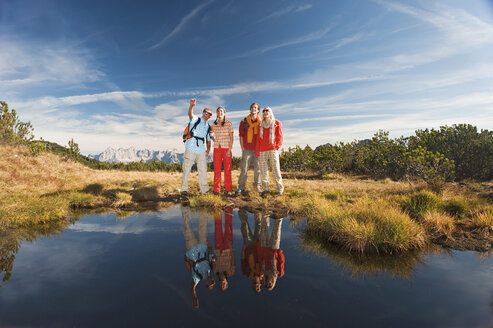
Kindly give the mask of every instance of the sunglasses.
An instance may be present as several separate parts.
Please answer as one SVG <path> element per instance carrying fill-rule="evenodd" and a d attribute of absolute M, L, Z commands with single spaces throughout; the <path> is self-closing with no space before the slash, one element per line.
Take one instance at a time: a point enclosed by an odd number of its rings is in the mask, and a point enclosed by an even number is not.
<path fill-rule="evenodd" d="M 213 112 L 211 112 L 204 110 L 203 113 L 206 113 L 210 116 L 214 115 L 211 113 Z"/>
<path fill-rule="evenodd" d="M 264 112 L 268 112 L 270 111 L 266 109 L 264 110 L 262 111 Z"/>

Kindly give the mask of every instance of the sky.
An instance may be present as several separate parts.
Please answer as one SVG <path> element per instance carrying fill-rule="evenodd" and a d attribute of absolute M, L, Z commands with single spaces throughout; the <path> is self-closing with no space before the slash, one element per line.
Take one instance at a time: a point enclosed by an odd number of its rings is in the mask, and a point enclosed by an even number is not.
<path fill-rule="evenodd" d="M 0 0 L 0 98 L 17 111 L 21 121 L 32 122 L 35 137 L 65 145 L 73 138 L 83 154 L 97 154 L 109 147 L 185 151 L 181 137 L 188 120 L 187 112 L 190 98 L 197 98 L 196 115 L 205 107 L 225 106 L 227 119 L 235 126 L 234 154 L 239 155 L 238 124 L 248 113 L 251 102 L 271 107 L 276 118 L 282 123 L 284 139 L 283 148 L 350 141 L 369 138 L 380 130 L 389 131 L 391 137 L 410 136 L 417 130 L 461 123 L 472 124 L 481 129 L 493 130 L 493 0 L 403 1 L 382 0 L 306 1 L 258 1 L 224 0 L 150 1 Z"/>

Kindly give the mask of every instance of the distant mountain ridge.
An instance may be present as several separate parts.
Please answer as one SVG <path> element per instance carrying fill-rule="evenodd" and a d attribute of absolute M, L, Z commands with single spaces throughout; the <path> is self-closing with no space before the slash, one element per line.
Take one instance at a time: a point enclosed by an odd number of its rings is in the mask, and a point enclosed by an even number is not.
<path fill-rule="evenodd" d="M 88 157 L 102 162 L 113 163 L 123 163 L 138 162 L 163 161 L 168 164 L 181 163 L 183 162 L 183 153 L 178 153 L 177 149 L 169 150 L 159 150 L 157 151 L 145 149 L 136 149 L 132 147 L 126 149 L 122 148 L 114 149 L 109 147 L 103 152 L 96 155 L 89 155 Z"/>

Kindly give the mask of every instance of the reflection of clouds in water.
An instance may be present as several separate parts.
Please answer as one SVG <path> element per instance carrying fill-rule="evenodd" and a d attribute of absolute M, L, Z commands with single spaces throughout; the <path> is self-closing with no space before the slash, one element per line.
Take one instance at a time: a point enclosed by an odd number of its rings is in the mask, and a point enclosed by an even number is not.
<path fill-rule="evenodd" d="M 477 298 L 482 294 L 485 300 L 489 297 L 486 293 L 493 290 L 493 272 L 492 259 L 490 258 L 477 261 L 481 254 L 473 251 L 453 251 L 448 254 L 442 253 L 440 260 L 433 259 L 429 264 L 426 257 L 424 261 L 428 268 L 445 272 L 457 272 L 453 275 L 447 275 L 448 279 L 446 283 L 456 286 L 461 286 L 461 291 L 464 293 L 463 298 L 471 296 L 471 298 Z"/>
<path fill-rule="evenodd" d="M 77 232 L 102 232 L 114 234 L 140 234 L 150 230 L 155 231 L 164 231 L 167 229 L 160 228 L 156 228 L 151 226 L 147 226 L 141 222 L 134 224 L 125 224 L 122 222 L 121 224 L 111 225 L 102 224 L 94 223 L 77 223 L 75 226 L 68 229 Z"/>
<path fill-rule="evenodd" d="M 82 242 L 72 241 L 69 248 L 66 244 L 44 243 L 23 243 L 21 252 L 17 258 L 15 267 L 18 272 L 28 273 L 30 277 L 43 277 L 43 280 L 35 279 L 29 279 L 29 284 L 17 284 L 11 288 L 5 290 L 5 296 L 9 298 L 14 299 L 35 295 L 45 288 L 43 282 L 50 281 L 54 282 L 62 288 L 76 280 L 86 279 L 94 274 L 97 269 L 89 265 L 94 257 L 99 255 L 105 252 L 105 248 L 101 245 Z"/>
<path fill-rule="evenodd" d="M 177 232 L 181 229 L 179 226 L 167 225 L 165 226 L 161 225 L 157 226 L 151 222 L 157 219 L 167 221 L 176 219 L 179 214 L 175 208 L 169 210 L 150 213 L 143 213 L 133 214 L 123 219 L 118 219 L 117 214 L 113 213 L 98 216 L 97 222 L 93 221 L 92 216 L 83 217 L 72 226 L 68 227 L 67 230 L 78 232 L 101 232 L 115 234 L 140 234 L 151 231 L 154 232 Z"/>

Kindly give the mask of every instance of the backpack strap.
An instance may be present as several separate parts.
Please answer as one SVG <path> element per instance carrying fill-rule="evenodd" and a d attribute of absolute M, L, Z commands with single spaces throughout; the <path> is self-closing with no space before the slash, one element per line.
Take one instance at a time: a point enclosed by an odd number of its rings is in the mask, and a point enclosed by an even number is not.
<path fill-rule="evenodd" d="M 199 145 L 199 140 L 200 140 L 205 143 L 205 138 L 198 137 L 194 136 L 193 131 L 198 125 L 201 121 L 201 120 L 200 116 L 189 131 L 189 132 L 191 136 L 192 137 L 196 139 L 197 148 Z M 209 128 L 208 133 L 210 129 L 210 125 Z"/>
<path fill-rule="evenodd" d="M 193 263 L 192 269 L 197 275 L 202 281 L 203 277 L 201 273 L 200 274 L 196 268 L 196 265 L 201 262 L 206 261 L 207 261 L 206 255 L 204 253 L 204 257 L 200 258 L 196 261 L 192 261 Z M 200 257 L 200 252 L 199 255 Z M 209 263 L 210 265 L 210 262 Z"/>
<path fill-rule="evenodd" d="M 200 125 L 201 119 L 200 117 L 199 117 L 196 122 L 195 122 L 193 126 L 189 131 L 192 136 L 193 136 L 193 131 L 198 125 L 199 123 Z"/>

